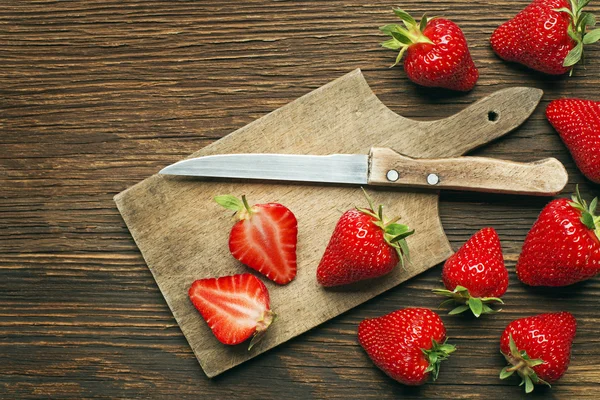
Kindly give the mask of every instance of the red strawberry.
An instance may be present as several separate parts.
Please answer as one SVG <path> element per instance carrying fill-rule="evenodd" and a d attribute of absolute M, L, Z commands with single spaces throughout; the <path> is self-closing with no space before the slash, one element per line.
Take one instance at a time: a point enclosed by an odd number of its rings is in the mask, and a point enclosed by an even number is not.
<path fill-rule="evenodd" d="M 570 151 L 578 167 L 587 178 L 596 183 L 600 183 L 600 102 L 596 102 L 588 100 L 572 99 L 559 99 L 551 102 L 546 109 L 546 117 L 552 125 L 558 132 L 561 138 Z"/>
<path fill-rule="evenodd" d="M 378 277 L 389 273 L 400 262 L 404 263 L 404 256 L 408 256 L 408 248 L 405 238 L 413 233 L 408 226 L 395 223 L 397 219 L 388 222 L 384 221 L 383 212 L 383 207 L 379 206 L 377 214 L 370 198 L 367 196 L 370 209 L 352 209 L 345 212 L 339 220 L 317 269 L 317 281 L 324 286 L 335 286 L 347 284 L 366 279 Z"/>
<path fill-rule="evenodd" d="M 216 202 L 226 208 L 236 211 L 239 220 L 232 228 L 229 240 L 229 249 L 234 257 L 249 267 L 258 271 L 277 283 L 286 284 L 293 280 L 296 275 L 297 267 L 296 251 L 297 237 L 297 221 L 293 213 L 286 207 L 278 203 L 258 204 L 250 207 L 244 195 L 241 202 L 238 198 L 228 195 L 214 197 Z"/>
<path fill-rule="evenodd" d="M 566 73 L 582 58 L 583 45 L 595 42 L 600 38 L 600 31 L 596 30 L 586 33 L 586 28 L 595 24 L 594 16 L 581 10 L 590 0 L 535 0 L 514 17 L 497 28 L 491 36 L 491 46 L 497 55 L 507 61 L 517 62 L 535 70 L 548 74 L 559 75 Z"/>
<path fill-rule="evenodd" d="M 248 273 L 236 275 L 197 280 L 192 285 L 189 290 L 189 296 L 192 302 L 207 323 L 218 340 L 223 343 L 229 345 L 239 344 L 254 335 L 250 347 L 258 341 L 272 322 L 275 314 L 270 310 L 270 303 L 269 294 L 265 285 L 256 277 Z"/>
<path fill-rule="evenodd" d="M 572 314 L 564 312 L 539 315 L 515 320 L 508 325 L 501 336 L 500 343 L 501 351 L 510 365 L 504 368 L 500 374 L 500 378 L 504 379 L 516 372 L 521 376 L 526 392 L 530 393 L 534 388 L 534 384 L 549 384 L 558 380 L 567 370 L 570 360 L 571 346 L 576 333 L 576 321 Z"/>
<path fill-rule="evenodd" d="M 484 313 L 491 313 L 496 312 L 485 303 L 496 302 L 503 303 L 500 297 L 506 292 L 508 285 L 508 272 L 505 266 L 499 238 L 494 228 L 484 228 L 471 237 L 458 251 L 445 262 L 442 273 L 443 282 L 447 290 L 439 289 L 434 290 L 434 293 L 451 297 L 443 305 L 456 302 L 461 305 L 452 310 L 449 314 L 457 314 L 470 309 L 477 318 Z"/>
<path fill-rule="evenodd" d="M 433 311 L 423 308 L 407 308 L 373 319 L 365 319 L 359 324 L 358 333 L 359 342 L 376 365 L 393 379 L 407 385 L 423 385 L 432 373 L 434 381 L 438 375 L 441 361 L 446 360 L 451 352 L 455 352 L 455 346 L 446 343 L 446 329 L 440 317 Z"/>
<path fill-rule="evenodd" d="M 519 279 L 526 284 L 533 286 L 566 286 L 590 278 L 600 272 L 600 216 L 593 215 L 598 201 L 596 197 L 589 206 L 581 197 L 577 189 L 577 194 L 570 200 L 564 198 L 553 200 L 542 211 L 526 237 L 521 254 L 516 265 L 516 272 Z"/>
<path fill-rule="evenodd" d="M 438 87 L 461 91 L 468 91 L 473 88 L 479 76 L 478 71 L 473 62 L 463 32 L 455 23 L 447 19 L 437 18 L 428 19 L 424 14 L 419 24 L 407 13 L 400 9 L 393 9 L 394 13 L 403 21 L 404 27 L 395 24 L 383 26 L 380 30 L 393 38 L 382 43 L 383 47 L 394 50 L 400 50 L 394 65 L 398 63 L 406 51 L 406 56 L 404 68 L 410 80 L 420 85 L 431 87 Z"/>

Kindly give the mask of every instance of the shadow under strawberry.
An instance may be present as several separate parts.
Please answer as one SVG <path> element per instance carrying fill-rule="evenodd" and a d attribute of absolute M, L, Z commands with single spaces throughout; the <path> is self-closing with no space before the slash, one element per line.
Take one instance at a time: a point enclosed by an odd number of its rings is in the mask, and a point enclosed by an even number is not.
<path fill-rule="evenodd" d="M 556 300 L 567 299 L 571 300 L 584 299 L 588 298 L 593 286 L 598 284 L 595 277 L 587 280 L 575 283 L 571 285 L 558 287 L 534 286 L 523 285 L 529 293 L 535 294 L 535 295 L 547 297 L 552 300 Z"/>

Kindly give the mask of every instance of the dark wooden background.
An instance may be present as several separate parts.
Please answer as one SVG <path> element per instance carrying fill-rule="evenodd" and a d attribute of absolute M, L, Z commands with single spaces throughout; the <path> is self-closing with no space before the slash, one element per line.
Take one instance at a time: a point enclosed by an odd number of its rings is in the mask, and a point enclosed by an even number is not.
<path fill-rule="evenodd" d="M 204 376 L 112 201 L 112 196 L 177 160 L 298 97 L 354 69 L 360 67 L 376 94 L 393 110 L 406 117 L 432 119 L 448 116 L 495 90 L 522 84 L 546 91 L 539 108 L 519 130 L 473 154 L 525 161 L 554 155 L 566 165 L 570 176 L 569 193 L 578 183 L 586 196 L 600 194 L 599 188 L 584 179 L 542 113 L 550 100 L 565 95 L 600 100 L 600 45 L 588 48 L 586 67 L 578 67 L 573 77 L 550 78 L 499 60 L 487 44 L 493 29 L 529 3 L 521 0 L 403 2 L 399 4 L 417 16 L 423 12 L 452 19 L 463 28 L 481 77 L 472 93 L 459 94 L 419 88 L 407 80 L 401 68 L 389 68 L 396 55 L 378 46 L 382 38 L 376 27 L 395 21 L 391 2 L 319 1 L 44 1 L 1 0 L 0 13 L 0 398 L 213 398 L 217 399 L 340 398 L 518 398 L 522 394 L 516 378 L 501 382 L 497 376 L 504 363 L 498 344 L 501 332 L 512 319 L 543 312 L 567 310 L 575 314 L 579 324 L 570 370 L 551 390 L 543 389 L 531 397 L 564 399 L 600 397 L 600 312 L 598 308 L 600 278 L 562 289 L 532 289 L 518 282 L 513 269 L 526 233 L 548 199 L 451 193 L 441 196 L 441 218 L 454 249 L 484 225 L 498 229 L 511 277 L 503 313 L 481 318 L 443 316 L 450 336 L 459 349 L 444 365 L 438 381 L 416 389 L 397 384 L 375 368 L 355 340 L 358 322 L 407 306 L 437 307 L 440 301 L 429 290 L 441 286 L 441 265 L 373 300 L 211 381 Z"/>

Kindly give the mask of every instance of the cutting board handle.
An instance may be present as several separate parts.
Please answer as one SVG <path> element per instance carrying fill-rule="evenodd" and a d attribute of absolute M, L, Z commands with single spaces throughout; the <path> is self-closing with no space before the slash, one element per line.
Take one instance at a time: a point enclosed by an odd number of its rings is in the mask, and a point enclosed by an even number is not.
<path fill-rule="evenodd" d="M 454 115 L 441 120 L 418 122 L 418 126 L 420 144 L 418 149 L 412 149 L 410 156 L 432 158 L 439 157 L 458 156 L 492 141 L 515 129 L 525 121 L 536 108 L 543 94 L 542 90 L 534 88 L 522 87 L 513 87 L 495 92 L 471 105 Z M 406 153 L 401 147 L 396 147 L 391 142 L 388 147 L 397 148 Z"/>

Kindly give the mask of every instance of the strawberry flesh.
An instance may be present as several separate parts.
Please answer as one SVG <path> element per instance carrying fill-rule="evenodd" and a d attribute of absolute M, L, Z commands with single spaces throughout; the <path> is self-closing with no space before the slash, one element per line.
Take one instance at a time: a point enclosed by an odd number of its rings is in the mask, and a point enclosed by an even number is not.
<path fill-rule="evenodd" d="M 233 345 L 242 343 L 255 334 L 264 332 L 272 321 L 274 315 L 270 309 L 270 303 L 269 294 L 265 285 L 258 278 L 248 273 L 235 275 L 197 280 L 191 285 L 188 294 L 193 304 L 205 320 L 215 336 L 222 344 Z"/>
<path fill-rule="evenodd" d="M 253 205 L 251 214 L 236 223 L 232 229 L 229 240 L 229 248 L 232 255 L 242 263 L 259 272 L 278 284 L 286 284 L 293 280 L 297 271 L 296 247 L 297 241 L 297 221 L 293 213 L 283 205 L 275 203 Z"/>
<path fill-rule="evenodd" d="M 230 195 L 215 196 L 215 202 L 228 209 L 234 210 L 239 220 L 232 228 L 229 239 L 229 250 L 235 258 L 249 267 L 260 272 L 273 281 L 279 284 L 286 284 L 293 280 L 296 275 L 297 269 L 296 247 L 298 234 L 296 217 L 288 208 L 278 203 L 256 204 L 251 207 L 244 196 L 240 199 Z"/>

